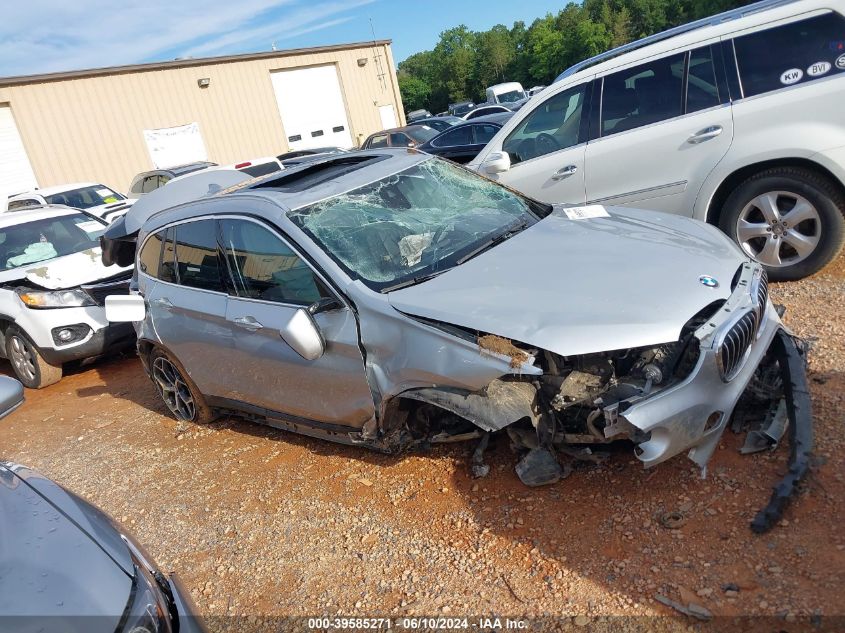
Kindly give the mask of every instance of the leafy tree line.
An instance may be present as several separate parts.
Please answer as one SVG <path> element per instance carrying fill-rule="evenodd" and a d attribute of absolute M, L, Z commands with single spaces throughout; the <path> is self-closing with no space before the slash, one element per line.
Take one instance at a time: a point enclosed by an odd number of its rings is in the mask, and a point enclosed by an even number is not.
<path fill-rule="evenodd" d="M 550 13 L 527 26 L 520 20 L 509 27 L 499 24 L 484 32 L 475 32 L 462 25 L 444 31 L 434 49 L 413 54 L 398 65 L 398 82 L 406 111 L 424 108 L 436 113 L 447 109 L 448 103 L 466 100 L 484 101 L 486 87 L 505 81 L 519 81 L 526 89 L 534 85 L 550 83 L 563 70 L 579 61 L 620 45 L 675 26 L 748 3 L 752 0 L 584 0 L 582 5 L 571 2 L 556 14 Z"/>

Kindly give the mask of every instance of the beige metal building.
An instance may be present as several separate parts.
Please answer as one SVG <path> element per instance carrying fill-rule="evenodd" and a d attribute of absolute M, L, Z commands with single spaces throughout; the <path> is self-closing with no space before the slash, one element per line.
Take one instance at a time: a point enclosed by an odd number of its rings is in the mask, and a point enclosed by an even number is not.
<path fill-rule="evenodd" d="M 0 189 L 12 194 L 30 188 L 85 181 L 101 182 L 125 193 L 134 175 L 142 171 L 205 159 L 224 165 L 291 150 L 327 146 L 356 146 L 373 132 L 405 122 L 389 39 L 379 41 L 201 59 L 188 59 L 156 63 L 0 79 Z"/>

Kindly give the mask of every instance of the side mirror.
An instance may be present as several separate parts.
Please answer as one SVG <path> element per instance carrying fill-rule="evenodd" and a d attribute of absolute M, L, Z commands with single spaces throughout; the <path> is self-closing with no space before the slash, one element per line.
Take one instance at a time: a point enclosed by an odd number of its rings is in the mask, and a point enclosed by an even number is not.
<path fill-rule="evenodd" d="M 290 320 L 280 331 L 280 335 L 285 342 L 304 359 L 311 361 L 319 359 L 325 351 L 325 341 L 310 312 L 305 307 L 296 310 Z"/>
<path fill-rule="evenodd" d="M 485 173 L 490 174 L 494 174 L 504 172 L 509 170 L 511 165 L 510 155 L 506 152 L 492 152 L 482 164 L 482 167 Z"/>
<path fill-rule="evenodd" d="M 4 417 L 13 411 L 24 402 L 24 392 L 23 385 L 17 380 L 11 377 L 2 375 L 0 378 L 0 418 Z"/>
<path fill-rule="evenodd" d="M 141 295 L 133 294 L 128 295 L 111 295 L 106 297 L 105 302 L 105 307 L 106 319 L 110 322 L 136 322 L 144 320 L 146 313 L 146 308 L 144 299 Z"/>

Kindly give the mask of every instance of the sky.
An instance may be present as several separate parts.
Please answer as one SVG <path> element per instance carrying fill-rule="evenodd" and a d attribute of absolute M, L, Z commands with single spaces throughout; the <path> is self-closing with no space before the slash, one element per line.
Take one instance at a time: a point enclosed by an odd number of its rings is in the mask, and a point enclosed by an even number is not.
<path fill-rule="evenodd" d="M 0 27 L 0 76 L 12 76 L 169 60 L 181 57 L 203 57 L 271 50 L 274 43 L 277 49 L 306 47 L 369 40 L 373 37 L 370 20 L 377 39 L 393 39 L 393 55 L 397 63 L 416 52 L 434 47 L 441 31 L 463 23 L 473 30 L 485 30 L 498 23 L 510 26 L 516 19 L 530 23 L 534 18 L 562 9 L 565 0 L 333 0 L 2 0 Z"/>

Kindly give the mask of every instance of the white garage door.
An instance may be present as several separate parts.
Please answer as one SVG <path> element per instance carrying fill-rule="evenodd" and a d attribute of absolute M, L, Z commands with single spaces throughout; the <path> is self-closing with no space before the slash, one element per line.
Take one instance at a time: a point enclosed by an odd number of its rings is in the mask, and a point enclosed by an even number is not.
<path fill-rule="evenodd" d="M 37 187 L 37 182 L 9 106 L 0 104 L 0 192 L 9 195 L 32 189 Z"/>
<path fill-rule="evenodd" d="M 290 150 L 296 150 L 327 146 L 352 147 L 352 138 L 335 65 L 325 65 L 316 67 L 279 71 L 270 74 L 280 114 Z"/>

